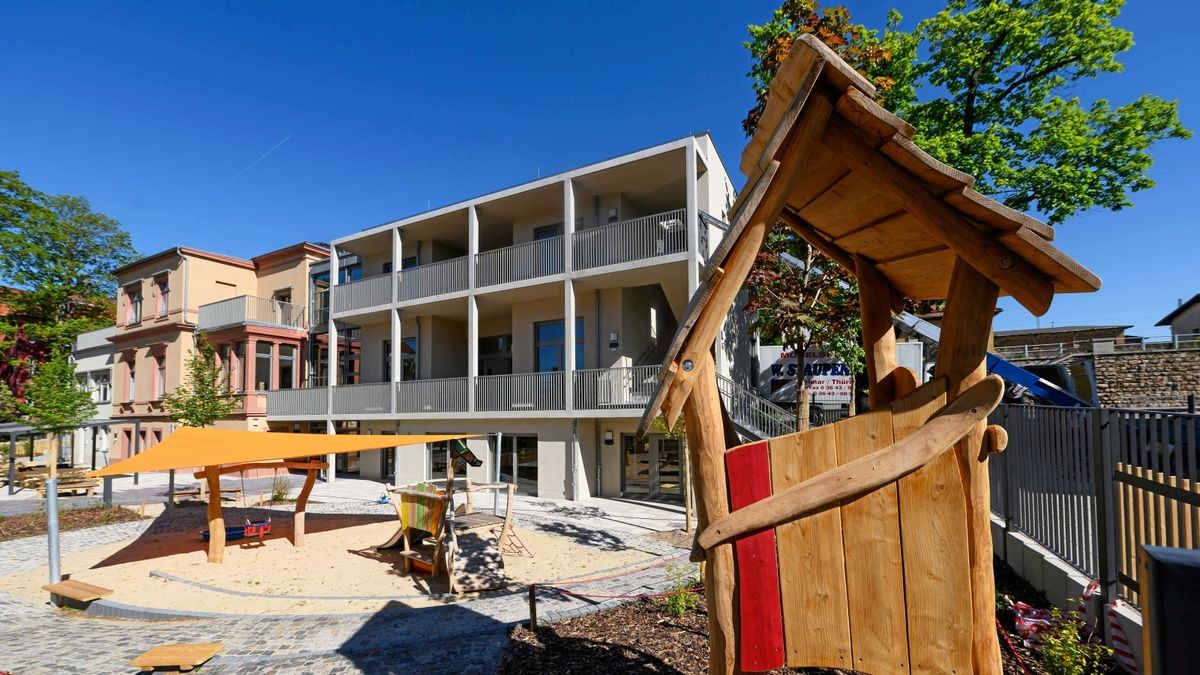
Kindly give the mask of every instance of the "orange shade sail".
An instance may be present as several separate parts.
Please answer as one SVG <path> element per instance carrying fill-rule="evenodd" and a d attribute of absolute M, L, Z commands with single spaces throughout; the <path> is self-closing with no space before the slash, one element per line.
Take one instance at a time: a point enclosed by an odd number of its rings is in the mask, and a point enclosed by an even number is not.
<path fill-rule="evenodd" d="M 208 466 L 228 465 L 380 449 L 442 441 L 479 437 L 476 434 L 411 435 L 338 435 L 243 431 L 205 428 L 181 427 L 160 443 L 141 453 L 87 474 L 92 477 Z"/>

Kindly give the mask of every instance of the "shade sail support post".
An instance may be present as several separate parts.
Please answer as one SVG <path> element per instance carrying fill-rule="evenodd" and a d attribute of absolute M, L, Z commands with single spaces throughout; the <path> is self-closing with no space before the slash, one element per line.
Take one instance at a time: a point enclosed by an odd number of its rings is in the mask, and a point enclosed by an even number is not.
<path fill-rule="evenodd" d="M 981 455 L 987 420 L 981 420 L 972 431 L 954 446 L 966 502 L 972 609 L 972 650 L 973 672 L 979 675 L 999 675 L 1001 668 L 1000 650 L 994 623 L 995 588 L 992 563 L 993 551 L 990 528 L 990 490 L 986 457 Z M 991 342 L 991 328 L 999 292 L 998 286 L 964 259 L 958 256 L 954 263 L 944 315 L 935 374 L 947 377 L 947 403 L 951 402 L 972 386 L 986 377 L 986 354 Z"/>
<path fill-rule="evenodd" d="M 293 545 L 300 548 L 304 545 L 305 529 L 305 511 L 307 502 L 315 483 L 318 473 L 318 469 L 314 466 L 308 469 L 304 485 L 297 499 L 294 520 Z"/>
<path fill-rule="evenodd" d="M 219 480 L 220 475 L 218 466 L 209 466 L 205 468 L 208 492 L 207 516 L 209 523 L 209 536 L 208 563 L 223 563 L 225 540 L 225 525 L 222 512 L 220 484 Z"/>

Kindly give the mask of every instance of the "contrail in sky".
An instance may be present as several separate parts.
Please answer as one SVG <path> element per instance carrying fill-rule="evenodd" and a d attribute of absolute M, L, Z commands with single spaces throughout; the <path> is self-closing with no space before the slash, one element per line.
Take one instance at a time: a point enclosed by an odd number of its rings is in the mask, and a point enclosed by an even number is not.
<path fill-rule="evenodd" d="M 294 135 L 290 134 L 280 141 L 267 151 L 241 170 L 226 183 L 224 188 L 231 184 L 255 166 L 273 153 L 291 139 Z"/>

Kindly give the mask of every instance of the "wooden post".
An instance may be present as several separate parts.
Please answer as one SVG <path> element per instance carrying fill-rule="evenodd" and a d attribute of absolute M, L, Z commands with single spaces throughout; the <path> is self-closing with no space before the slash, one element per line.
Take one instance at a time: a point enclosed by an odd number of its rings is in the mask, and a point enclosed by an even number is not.
<path fill-rule="evenodd" d="M 995 590 L 992 561 L 993 554 L 990 527 L 990 497 L 986 456 L 981 456 L 986 419 L 954 447 L 966 497 L 972 608 L 972 666 L 977 675 L 999 675 L 1001 668 L 999 644 L 995 628 Z M 991 329 L 999 288 L 961 258 L 957 258 L 951 278 L 942 327 L 935 374 L 947 377 L 947 401 L 951 402 L 965 390 L 986 376 L 985 358 L 991 339 Z"/>
<path fill-rule="evenodd" d="M 530 584 L 528 591 L 529 614 L 530 618 L 529 625 L 529 630 L 536 632 L 538 628 L 536 609 L 536 584 Z"/>
<path fill-rule="evenodd" d="M 860 311 L 866 370 L 868 378 L 870 409 L 880 410 L 895 400 L 895 389 L 892 374 L 897 365 L 896 343 L 891 310 L 892 289 L 888 281 L 867 258 L 855 254 L 855 270 L 859 285 Z"/>
<path fill-rule="evenodd" d="M 696 493 L 697 526 L 701 532 L 712 522 L 730 513 L 724 458 L 726 448 L 714 363 L 710 352 L 704 350 L 692 365 L 696 371 L 694 386 L 683 408 Z M 706 552 L 705 577 L 705 591 L 708 604 L 710 644 L 710 673 L 734 673 L 736 656 L 734 596 L 735 589 L 733 544 L 721 544 Z"/>
<path fill-rule="evenodd" d="M 221 496 L 219 480 L 220 475 L 218 466 L 207 466 L 205 470 L 208 493 L 207 515 L 209 523 L 209 539 L 208 562 L 213 563 L 223 563 L 225 543 L 225 527 L 220 500 Z"/>
<path fill-rule="evenodd" d="M 689 449 L 690 445 L 685 440 L 684 445 L 684 449 L 680 456 L 683 467 L 682 476 L 683 480 L 682 487 L 684 493 L 685 521 L 685 532 L 690 534 L 693 530 L 692 512 L 693 508 L 693 492 L 691 474 L 691 461 L 689 457 Z"/>
<path fill-rule="evenodd" d="M 294 520 L 293 542 L 294 546 L 299 547 L 303 546 L 305 533 L 305 509 L 308 498 L 314 486 L 317 476 L 318 470 L 315 468 L 309 468 L 306 475 L 306 479 L 302 489 L 297 499 Z"/>

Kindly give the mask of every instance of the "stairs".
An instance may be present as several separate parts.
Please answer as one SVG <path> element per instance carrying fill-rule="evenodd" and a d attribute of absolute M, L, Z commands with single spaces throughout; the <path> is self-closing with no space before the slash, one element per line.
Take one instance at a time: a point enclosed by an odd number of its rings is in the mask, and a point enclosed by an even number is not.
<path fill-rule="evenodd" d="M 796 429 L 796 419 L 793 413 L 769 401 L 724 375 L 718 374 L 718 390 L 738 433 L 747 441 L 762 440 L 794 433 Z"/>

